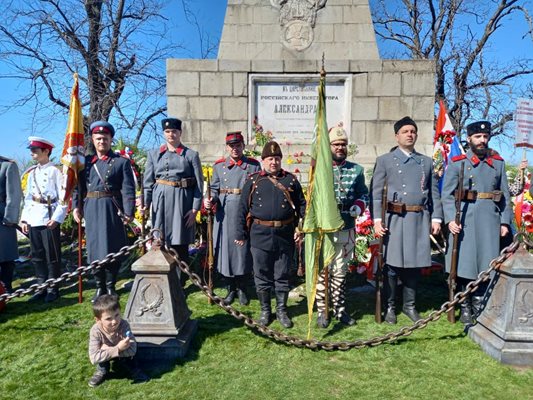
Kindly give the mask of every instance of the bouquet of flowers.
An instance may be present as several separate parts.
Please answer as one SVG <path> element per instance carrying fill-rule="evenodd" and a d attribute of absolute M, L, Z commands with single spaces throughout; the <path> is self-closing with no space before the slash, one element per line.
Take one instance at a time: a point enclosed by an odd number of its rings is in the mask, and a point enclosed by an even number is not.
<path fill-rule="evenodd" d="M 455 132 L 451 130 L 445 130 L 447 131 L 436 132 L 434 140 L 434 144 L 433 165 L 435 173 L 441 176 L 444 170 L 444 167 L 447 162 L 447 156 L 450 152 L 450 146 L 453 142 L 454 136 L 456 136 Z"/>
<path fill-rule="evenodd" d="M 352 258 L 349 263 L 350 267 L 349 268 L 351 272 L 355 271 L 360 274 L 368 274 L 369 269 L 372 269 L 371 261 L 372 257 L 371 246 L 374 236 L 373 221 L 367 208 L 362 215 L 357 218 L 356 223 L 356 230 L 354 253 Z"/>

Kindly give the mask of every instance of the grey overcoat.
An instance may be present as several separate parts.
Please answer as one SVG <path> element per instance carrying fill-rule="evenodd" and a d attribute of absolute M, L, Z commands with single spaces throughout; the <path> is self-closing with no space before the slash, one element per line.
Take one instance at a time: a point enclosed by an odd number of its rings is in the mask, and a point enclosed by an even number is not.
<path fill-rule="evenodd" d="M 511 219 L 511 209 L 509 205 L 509 192 L 504 160 L 496 153 L 492 152 L 485 160 L 481 161 L 469 150 L 465 155 L 454 157 L 451 161 L 445 173 L 442 194 L 442 201 L 444 213 L 444 220 L 446 224 L 455 219 L 456 211 L 454 193 L 458 186 L 459 176 L 462 164 L 464 163 L 464 175 L 463 184 L 464 188 L 486 193 L 496 191 L 502 191 L 501 201 L 496 202 L 491 199 L 477 199 L 473 201 L 462 201 L 461 206 L 461 222 L 463 230 L 460 234 L 457 272 L 459 277 L 474 280 L 481 271 L 488 269 L 489 264 L 492 259 L 498 256 L 500 249 L 500 228 L 502 224 L 510 225 Z M 451 263 L 452 246 L 449 245 L 446 257 L 446 267 L 449 272 Z M 454 242 L 451 233 L 449 243 Z"/>
<path fill-rule="evenodd" d="M 418 268 L 431 266 L 431 251 L 429 234 L 431 233 L 431 219 L 437 219 L 442 220 L 442 211 L 438 189 L 438 185 L 433 173 L 432 159 L 415 151 L 409 156 L 398 148 L 377 158 L 372 181 L 372 219 L 381 218 L 381 201 L 385 181 L 388 186 L 387 201 L 396 201 L 411 206 L 424 206 L 424 210 L 416 212 L 406 212 L 400 215 L 387 212 L 385 224 L 389 231 L 385 239 L 384 255 L 386 264 L 396 267 L 405 268 Z"/>
<path fill-rule="evenodd" d="M 235 164 L 231 165 L 231 157 L 219 159 L 213 166 L 213 178 L 211 184 L 211 195 L 216 208 L 214 227 L 214 245 L 217 270 L 226 277 L 233 277 L 250 273 L 252 268 L 252 260 L 249 241 L 246 241 L 244 246 L 238 246 L 233 242 L 236 238 L 236 225 L 238 218 L 241 194 L 240 193 L 248 176 L 261 170 L 260 164 L 257 160 L 244 157 Z"/>
<path fill-rule="evenodd" d="M 23 194 L 22 193 L 19 170 L 16 163 L 12 160 L 0 156 L 0 262 L 12 261 L 18 258 L 18 249 L 16 229 L 11 226 L 5 226 L 4 223 L 18 223 L 19 219 L 21 202 Z"/>
<path fill-rule="evenodd" d="M 190 209 L 200 210 L 202 198 L 203 178 L 201 163 L 197 152 L 182 145 L 174 152 L 168 150 L 167 145 L 163 145 L 158 149 L 148 152 L 144 180 L 145 203 L 147 208 L 152 204 L 152 227 L 162 231 L 166 242 L 171 245 L 186 245 L 194 242 L 195 236 L 195 225 L 190 228 L 186 228 L 184 217 Z M 194 178 L 195 184 L 185 188 L 166 185 L 155 181 L 160 180 L 176 182 L 186 178 Z"/>

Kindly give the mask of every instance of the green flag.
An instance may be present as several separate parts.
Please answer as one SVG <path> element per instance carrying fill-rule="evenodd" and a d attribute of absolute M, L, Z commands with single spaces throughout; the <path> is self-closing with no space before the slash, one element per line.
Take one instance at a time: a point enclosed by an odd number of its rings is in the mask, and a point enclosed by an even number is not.
<path fill-rule="evenodd" d="M 308 337 L 310 337 L 310 329 L 316 292 L 316 286 L 319 273 L 323 267 L 329 265 L 334 259 L 333 233 L 339 231 L 344 225 L 337 206 L 335 196 L 332 161 L 326 116 L 325 91 L 325 73 L 322 73 L 318 90 L 318 104 L 315 122 L 314 136 L 311 153 L 311 162 L 307 195 L 307 205 L 303 228 L 305 235 L 306 288 L 308 305 Z"/>

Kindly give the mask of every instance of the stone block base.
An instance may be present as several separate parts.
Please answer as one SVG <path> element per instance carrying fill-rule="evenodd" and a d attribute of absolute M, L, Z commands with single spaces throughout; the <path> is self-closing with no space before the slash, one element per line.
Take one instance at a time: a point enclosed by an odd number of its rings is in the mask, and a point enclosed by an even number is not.
<path fill-rule="evenodd" d="M 164 336 L 150 336 L 136 335 L 136 339 L 138 344 L 137 355 L 138 360 L 147 362 L 162 361 L 172 361 L 184 357 L 188 351 L 192 340 L 197 330 L 198 321 L 189 319 L 180 329 L 178 335 L 174 337 Z"/>
<path fill-rule="evenodd" d="M 533 342 L 517 341 L 505 341 L 482 324 L 478 323 L 469 329 L 468 335 L 475 343 L 479 344 L 483 351 L 500 362 L 506 364 L 518 366 L 533 366 Z"/>

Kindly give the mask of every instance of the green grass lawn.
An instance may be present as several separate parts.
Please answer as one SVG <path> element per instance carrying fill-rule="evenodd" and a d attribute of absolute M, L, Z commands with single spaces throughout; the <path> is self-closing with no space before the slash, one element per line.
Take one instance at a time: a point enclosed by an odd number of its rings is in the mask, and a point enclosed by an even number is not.
<path fill-rule="evenodd" d="M 94 370 L 88 358 L 88 333 L 93 321 L 89 299 L 95 291 L 86 283 L 85 302 L 78 305 L 76 287 L 62 289 L 62 298 L 51 306 L 27 303 L 27 297 L 9 302 L 6 311 L 0 315 L 0 395 L 2 399 L 237 399 L 476 399 L 533 399 L 533 369 L 516 369 L 500 364 L 487 355 L 464 334 L 461 324 L 450 325 L 445 318 L 392 344 L 344 352 L 315 351 L 293 347 L 275 342 L 248 328 L 218 307 L 208 305 L 206 297 L 193 286 L 187 286 L 189 306 L 200 325 L 187 357 L 171 365 L 152 365 L 145 368 L 153 380 L 145 384 L 136 385 L 116 374 L 97 389 L 88 388 L 87 382 Z M 313 329 L 313 337 L 330 341 L 364 339 L 390 332 L 410 322 L 401 314 L 398 326 L 378 325 L 374 323 L 372 293 L 350 294 L 348 309 L 357 320 L 357 326 L 344 327 L 334 324 L 327 330 Z M 418 310 L 425 314 L 439 307 L 447 296 L 443 275 L 435 274 L 423 281 Z M 289 309 L 296 326 L 286 332 L 306 338 L 306 304 L 290 300 Z M 249 307 L 235 306 L 256 317 L 260 310 L 255 298 Z M 121 303 L 124 308 L 129 294 L 121 289 Z M 360 283 L 356 277 L 350 277 L 351 285 Z M 30 284 L 19 279 L 14 286 Z M 279 323 L 275 322 L 270 327 L 281 330 Z"/>

